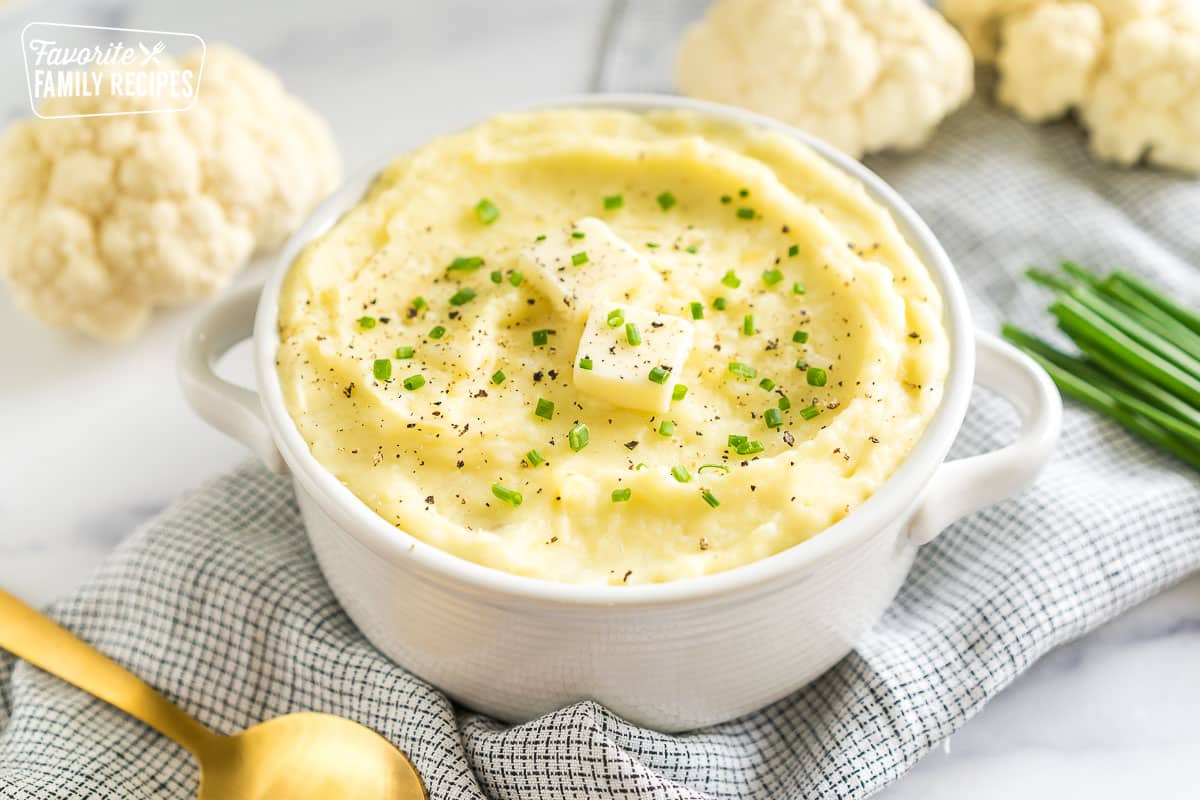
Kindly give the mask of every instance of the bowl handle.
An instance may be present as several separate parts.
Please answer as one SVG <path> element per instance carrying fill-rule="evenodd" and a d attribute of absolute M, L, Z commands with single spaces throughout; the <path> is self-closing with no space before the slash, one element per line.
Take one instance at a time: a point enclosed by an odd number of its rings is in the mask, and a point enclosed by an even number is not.
<path fill-rule="evenodd" d="M 210 305 L 187 332 L 181 346 L 179 358 L 179 379 L 186 399 L 196 413 L 214 427 L 245 445 L 270 469 L 277 474 L 286 474 L 287 467 L 273 440 L 257 393 L 219 377 L 213 369 L 216 361 L 236 344 L 252 336 L 256 309 L 263 286 L 257 285 L 234 292 Z"/>
<path fill-rule="evenodd" d="M 1061 398 L 1049 376 L 1027 356 L 994 335 L 976 331 L 976 382 L 1000 394 L 1017 408 L 1022 420 L 1020 433 L 1012 444 L 995 451 L 943 463 L 938 469 L 910 522 L 908 537 L 916 545 L 926 544 L 957 519 L 1021 492 L 1031 484 L 1050 458 L 1060 430 L 1062 409 Z"/>

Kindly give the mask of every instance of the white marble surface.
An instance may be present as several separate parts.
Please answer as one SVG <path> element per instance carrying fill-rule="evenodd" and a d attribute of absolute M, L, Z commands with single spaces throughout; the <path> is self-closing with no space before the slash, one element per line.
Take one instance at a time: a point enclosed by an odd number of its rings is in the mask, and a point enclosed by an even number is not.
<path fill-rule="evenodd" d="M 26 2 L 0 6 L 0 114 L 6 120 L 28 113 L 17 34 L 26 21 L 39 20 L 187 31 L 240 46 L 279 72 L 289 87 L 330 118 L 348 170 L 497 109 L 590 89 L 604 72 L 600 49 L 617 0 L 506 2 L 424 0 L 373 7 L 363 0 L 259 5 L 243 2 Z M 165 314 L 140 341 L 116 349 L 45 331 L 18 312 L 0 288 L 0 585 L 40 604 L 74 588 L 133 527 L 180 495 L 247 456 L 239 447 L 203 425 L 186 409 L 175 383 L 174 347 L 194 311 Z M 881 795 L 891 800 L 954 798 L 1196 798 L 1194 766 L 1200 754 L 1200 575 L 1194 577 L 1079 641 L 1049 654 L 948 742 Z M 244 354 L 232 354 L 229 374 L 249 376 Z M 259 262 L 240 281 L 250 282 L 265 269 Z"/>

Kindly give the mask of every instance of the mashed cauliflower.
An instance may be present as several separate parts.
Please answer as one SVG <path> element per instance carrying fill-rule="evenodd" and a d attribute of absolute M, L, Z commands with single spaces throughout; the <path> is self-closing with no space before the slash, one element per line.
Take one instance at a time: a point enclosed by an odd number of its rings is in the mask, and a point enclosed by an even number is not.
<path fill-rule="evenodd" d="M 388 522 L 433 546 L 494 569 L 566 583 L 625 584 L 660 582 L 721 571 L 767 557 L 819 533 L 869 497 L 908 455 L 940 401 L 949 356 L 938 289 L 888 213 L 853 180 L 796 141 L 775 133 L 715 123 L 688 113 L 635 114 L 608 110 L 553 110 L 500 117 L 399 158 L 385 170 L 361 203 L 301 254 L 286 277 L 280 301 L 278 371 L 290 413 L 316 459 Z"/>

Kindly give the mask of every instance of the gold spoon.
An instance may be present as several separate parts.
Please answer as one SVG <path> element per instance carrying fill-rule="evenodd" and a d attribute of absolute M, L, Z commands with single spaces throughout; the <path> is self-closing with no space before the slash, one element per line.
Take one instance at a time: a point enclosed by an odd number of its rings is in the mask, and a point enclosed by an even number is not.
<path fill-rule="evenodd" d="M 192 753 L 201 765 L 199 800 L 257 800 L 261 798 L 287 798 L 291 800 L 427 800 L 422 781 L 407 757 L 386 739 L 363 725 L 333 715 L 318 713 L 296 713 L 279 717 L 232 736 L 218 735 L 197 722 L 147 684 L 20 600 L 0 589 L 0 647 L 138 719 Z"/>

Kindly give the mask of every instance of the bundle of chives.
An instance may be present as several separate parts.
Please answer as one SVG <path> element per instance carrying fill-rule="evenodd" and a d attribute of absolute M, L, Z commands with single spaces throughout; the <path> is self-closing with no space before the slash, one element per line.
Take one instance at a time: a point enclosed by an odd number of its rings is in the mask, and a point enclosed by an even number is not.
<path fill-rule="evenodd" d="M 1062 275 L 1031 268 L 1026 274 L 1033 280 L 1054 290 L 1057 296 L 1049 308 L 1060 328 L 1082 352 L 1078 355 L 1068 354 L 1012 324 L 1003 325 L 1002 334 L 1038 362 L 1064 393 L 1105 414 L 1130 431 L 1200 470 L 1200 313 L 1178 303 L 1131 274 L 1119 270 L 1103 277 L 1069 262 L 1062 263 Z"/>

